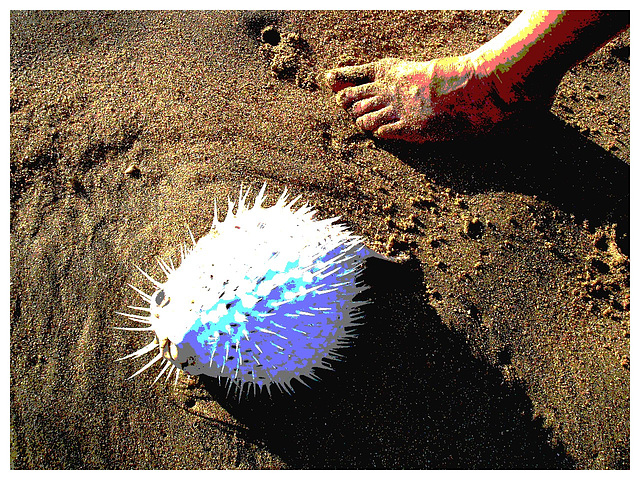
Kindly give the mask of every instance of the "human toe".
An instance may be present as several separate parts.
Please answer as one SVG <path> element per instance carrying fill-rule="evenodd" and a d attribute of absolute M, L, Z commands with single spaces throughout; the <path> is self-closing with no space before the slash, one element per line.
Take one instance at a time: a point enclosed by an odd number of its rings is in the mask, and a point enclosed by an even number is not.
<path fill-rule="evenodd" d="M 381 126 L 373 132 L 374 136 L 382 140 L 401 140 L 409 142 L 422 144 L 426 141 L 437 141 L 438 139 L 408 124 L 401 118 L 399 121 L 388 123 Z"/>
<path fill-rule="evenodd" d="M 355 102 L 372 97 L 378 94 L 378 87 L 374 84 L 370 83 L 368 84 L 345 88 L 336 95 L 336 103 L 346 109 L 352 106 Z"/>
<path fill-rule="evenodd" d="M 373 63 L 363 65 L 342 67 L 330 70 L 325 73 L 325 82 L 335 93 L 345 88 L 372 82 L 375 78 L 375 67 Z"/>
<path fill-rule="evenodd" d="M 400 120 L 395 122 L 389 123 L 382 125 L 376 130 L 373 132 L 376 137 L 385 140 L 395 140 L 404 138 L 406 134 L 406 129 L 403 121 Z"/>
<path fill-rule="evenodd" d="M 398 117 L 392 106 L 388 106 L 383 109 L 368 113 L 357 118 L 356 123 L 359 127 L 366 131 L 376 130 L 383 125 L 397 121 Z"/>
<path fill-rule="evenodd" d="M 351 112 L 354 116 L 358 117 L 371 112 L 382 109 L 388 105 L 387 99 L 379 95 L 375 95 L 375 96 L 363 99 L 358 101 L 353 104 L 351 108 Z"/>

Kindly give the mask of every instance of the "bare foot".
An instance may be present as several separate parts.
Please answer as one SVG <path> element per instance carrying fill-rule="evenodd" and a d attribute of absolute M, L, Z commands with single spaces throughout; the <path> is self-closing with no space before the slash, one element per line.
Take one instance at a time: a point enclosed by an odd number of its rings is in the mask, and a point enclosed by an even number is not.
<path fill-rule="evenodd" d="M 336 101 L 354 117 L 358 126 L 382 139 L 399 139 L 412 142 L 439 141 L 486 132 L 497 123 L 508 117 L 512 109 L 499 95 L 491 78 L 480 73 L 478 66 L 471 58 L 462 56 L 437 59 L 426 62 L 413 62 L 390 58 L 363 65 L 339 68 L 328 71 L 325 77 L 327 83 L 336 94 Z"/>
<path fill-rule="evenodd" d="M 577 62 L 583 59 L 630 24 L 628 11 L 556 11 L 537 10 L 522 12 L 505 30 L 470 54 L 458 57 L 441 58 L 426 62 L 411 62 L 390 58 L 359 66 L 339 68 L 326 72 L 326 82 L 336 93 L 336 101 L 356 118 L 357 125 L 382 139 L 399 139 L 415 142 L 447 140 L 462 136 L 485 132 L 514 113 L 523 111 L 525 106 L 536 108 L 550 106 L 557 86 L 568 69 Z"/>

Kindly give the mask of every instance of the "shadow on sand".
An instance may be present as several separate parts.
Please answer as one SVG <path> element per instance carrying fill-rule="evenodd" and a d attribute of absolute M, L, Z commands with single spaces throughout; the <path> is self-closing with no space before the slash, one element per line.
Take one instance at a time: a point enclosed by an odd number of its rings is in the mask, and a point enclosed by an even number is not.
<path fill-rule="evenodd" d="M 347 361 L 334 363 L 335 371 L 322 373 L 322 381 L 313 384 L 311 389 L 297 384 L 295 396 L 272 391 L 271 399 L 266 392 L 238 399 L 216 380 L 200 377 L 206 389 L 221 405 L 248 428 L 253 440 L 266 445 L 294 468 L 571 468 L 573 464 L 561 447 L 553 450 L 549 445 L 549 432 L 542 427 L 540 418 L 532 420 L 532 406 L 522 386 L 506 384 L 500 372 L 473 357 L 463 338 L 446 327 L 425 298 L 422 271 L 416 261 L 400 264 L 370 258 L 363 278 L 371 287 L 365 295 L 374 301 L 364 308 L 367 321 L 358 330 L 358 337 L 353 346 L 345 351 Z"/>
<path fill-rule="evenodd" d="M 367 294 L 373 302 L 364 308 L 366 321 L 359 329 L 356 343 L 345 353 L 347 361 L 334 363 L 335 371 L 322 373 L 323 380 L 309 389 L 299 384 L 293 396 L 276 392 L 271 399 L 266 393 L 239 401 L 224 386 L 202 377 L 208 392 L 249 429 L 251 435 L 296 468 L 542 468 L 546 469 L 571 468 L 575 465 L 562 446 L 551 447 L 550 433 L 534 415 L 523 385 L 506 383 L 498 369 L 473 357 L 462 335 L 447 328 L 426 299 L 423 273 L 417 262 L 400 264 L 369 259 L 364 280 L 371 287 Z M 428 146 L 382 145 L 391 153 L 441 184 L 468 193 L 507 191 L 533 195 L 595 226 L 608 222 L 617 223 L 618 244 L 625 253 L 629 253 L 629 166 L 587 139 L 550 114 L 540 114 L 527 122 L 534 128 L 512 127 L 481 139 Z"/>
<path fill-rule="evenodd" d="M 629 165 L 585 137 L 549 112 L 529 112 L 526 117 L 505 125 L 490 135 L 467 141 L 456 141 L 422 146 L 388 143 L 383 148 L 442 185 L 449 186 L 458 191 L 472 194 L 489 191 L 505 191 L 536 196 L 551 203 L 564 212 L 575 214 L 577 221 L 587 219 L 592 228 L 607 223 L 617 223 L 617 242 L 624 254 L 629 255 L 630 173 Z"/>

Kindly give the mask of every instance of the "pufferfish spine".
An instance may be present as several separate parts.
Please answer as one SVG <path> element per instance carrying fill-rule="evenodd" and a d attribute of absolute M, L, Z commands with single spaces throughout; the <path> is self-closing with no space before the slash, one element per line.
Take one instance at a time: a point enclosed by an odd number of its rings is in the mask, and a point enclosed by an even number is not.
<path fill-rule="evenodd" d="M 175 371 L 177 379 L 180 372 L 226 379 L 242 390 L 277 387 L 282 391 L 293 392 L 292 379 L 305 384 L 308 379 L 317 380 L 316 369 L 332 369 L 327 360 L 340 360 L 339 350 L 350 344 L 355 335 L 353 330 L 361 322 L 363 302 L 354 298 L 368 287 L 361 280 L 364 259 L 371 256 L 382 257 L 364 246 L 361 238 L 354 235 L 334 218 L 315 220 L 315 210 L 306 205 L 294 210 L 293 206 L 300 197 L 287 203 L 287 188 L 272 207 L 263 208 L 266 182 L 258 194 L 252 207 L 246 205 L 248 191 L 243 195 L 241 187 L 235 214 L 235 203 L 229 199 L 225 220 L 218 220 L 217 206 L 214 201 L 214 219 L 210 232 L 196 242 L 190 232 L 193 246 L 181 248 L 182 261 L 178 268 L 157 259 L 168 279 L 160 283 L 139 269 L 158 289 L 150 296 L 130 284 L 150 306 L 133 309 L 149 312 L 149 316 L 118 313 L 148 326 L 140 328 L 116 327 L 125 330 L 153 331 L 156 337 L 150 344 L 118 360 L 136 358 L 156 350 L 156 355 L 129 378 L 134 377 L 160 361 L 161 369 L 154 383 L 168 371 L 167 378 Z"/>

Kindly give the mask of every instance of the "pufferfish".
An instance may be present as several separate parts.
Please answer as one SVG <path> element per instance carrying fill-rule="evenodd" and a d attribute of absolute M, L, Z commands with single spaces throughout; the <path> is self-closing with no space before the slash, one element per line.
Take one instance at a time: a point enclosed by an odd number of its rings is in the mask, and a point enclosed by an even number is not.
<path fill-rule="evenodd" d="M 166 277 L 165 282 L 159 282 L 137 267 L 144 276 L 155 285 L 156 290 L 150 295 L 129 284 L 149 305 L 130 309 L 148 312 L 148 316 L 116 312 L 146 326 L 140 328 L 116 327 L 125 330 L 151 331 L 155 334 L 152 342 L 119 360 L 136 358 L 155 351 L 153 358 L 129 378 L 134 377 L 160 361 L 160 370 L 153 384 L 167 372 L 167 379 L 175 371 L 177 381 L 180 371 L 224 379 L 244 391 L 277 388 L 284 392 L 293 393 L 292 380 L 308 386 L 308 380 L 318 380 L 318 369 L 331 369 L 330 360 L 341 360 L 340 350 L 352 343 L 363 317 L 361 306 L 368 301 L 354 299 L 369 287 L 362 280 L 365 259 L 372 257 L 386 258 L 364 247 L 362 238 L 351 233 L 345 225 L 338 223 L 339 217 L 318 220 L 314 209 L 306 204 L 296 209 L 292 208 L 300 197 L 288 202 L 286 188 L 273 207 L 263 207 L 266 187 L 265 182 L 251 207 L 247 205 L 248 190 L 243 194 L 241 187 L 237 205 L 229 199 L 226 217 L 221 222 L 214 200 L 214 219 L 209 233 L 196 241 L 189 230 L 193 246 L 181 246 L 181 264 L 176 268 L 171 261 L 157 260 Z"/>

